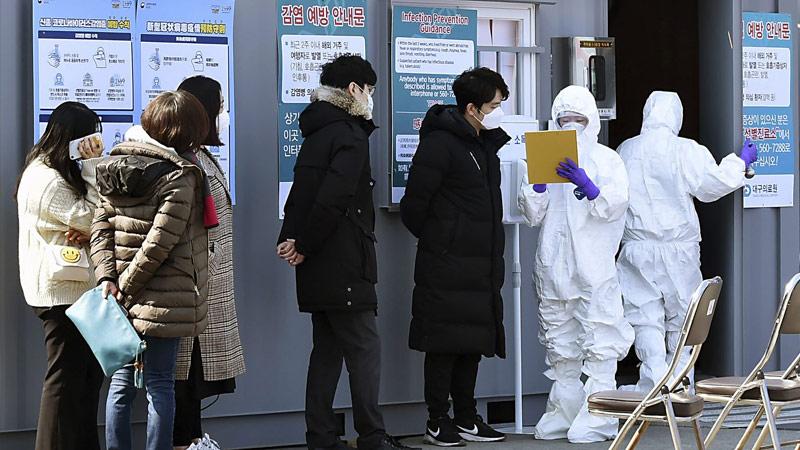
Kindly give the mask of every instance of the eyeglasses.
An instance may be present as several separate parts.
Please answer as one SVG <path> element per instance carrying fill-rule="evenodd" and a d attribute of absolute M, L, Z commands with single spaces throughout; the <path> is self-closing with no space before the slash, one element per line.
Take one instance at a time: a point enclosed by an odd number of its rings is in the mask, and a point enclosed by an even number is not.
<path fill-rule="evenodd" d="M 358 86 L 360 90 L 370 96 L 374 96 L 373 95 L 376 89 L 374 86 L 367 85 L 367 86 L 366 90 L 360 86 Z"/>

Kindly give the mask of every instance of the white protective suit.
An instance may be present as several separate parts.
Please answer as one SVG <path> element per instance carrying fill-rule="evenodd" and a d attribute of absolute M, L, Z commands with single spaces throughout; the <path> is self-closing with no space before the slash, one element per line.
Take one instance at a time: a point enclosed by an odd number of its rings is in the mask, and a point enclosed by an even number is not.
<path fill-rule="evenodd" d="M 586 397 L 594 392 L 616 389 L 615 375 L 618 360 L 626 356 L 634 337 L 633 330 L 624 318 L 621 294 L 614 260 L 620 244 L 628 202 L 628 179 L 622 160 L 614 151 L 598 143 L 600 127 L 598 110 L 592 94 L 584 87 L 570 86 L 561 91 L 554 101 L 551 114 L 554 121 L 565 111 L 575 112 L 587 117 L 589 121 L 586 128 L 578 137 L 578 164 L 600 190 L 599 196 L 591 202 L 586 198 L 579 200 L 574 193 L 576 186 L 570 183 L 548 185 L 544 193 L 536 193 L 524 178 L 517 201 L 530 226 L 540 226 L 533 278 L 539 299 L 540 342 L 545 346 L 548 369 L 544 374 L 553 381 L 545 413 L 536 426 L 535 434 L 538 439 L 568 439 L 575 443 L 597 442 L 613 438 L 617 433 L 618 420 L 593 416 L 588 413 Z M 588 376 L 585 386 L 581 380 L 582 372 Z"/>
<path fill-rule="evenodd" d="M 700 225 L 693 201 L 713 202 L 744 185 L 745 162 L 734 153 L 725 157 L 719 166 L 707 148 L 690 139 L 678 137 L 683 115 L 681 101 L 676 93 L 654 91 L 646 101 L 641 134 L 624 142 L 618 149 L 630 177 L 630 204 L 627 214 L 623 246 L 618 262 L 618 270 L 623 293 L 626 318 L 635 328 L 635 350 L 641 362 L 640 380 L 634 389 L 648 392 L 666 371 L 675 351 L 691 296 L 702 280 L 700 268 Z M 690 356 L 687 348 L 682 355 L 682 362 L 686 362 Z"/>

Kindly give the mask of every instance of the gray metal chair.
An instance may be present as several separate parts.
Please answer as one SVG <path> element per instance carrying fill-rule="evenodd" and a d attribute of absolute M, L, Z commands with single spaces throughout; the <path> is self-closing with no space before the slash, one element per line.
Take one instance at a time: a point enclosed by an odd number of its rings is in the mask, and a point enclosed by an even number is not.
<path fill-rule="evenodd" d="M 800 334 L 800 274 L 795 274 L 786 285 L 766 351 L 747 377 L 726 377 L 703 380 L 696 383 L 697 392 L 705 401 L 726 404 L 705 440 L 705 446 L 710 447 L 728 415 L 734 407 L 742 405 L 758 406 L 759 408 L 735 449 L 743 449 L 765 413 L 767 417 L 767 426 L 763 428 L 753 447 L 754 449 L 769 448 L 779 449 L 782 445 L 777 430 L 776 418 L 786 405 L 800 404 L 800 380 L 797 376 L 800 354 L 784 372 L 765 374 L 764 368 L 773 354 L 781 334 Z M 768 429 L 772 439 L 772 445 L 762 447 Z M 783 445 L 798 444 L 796 449 L 800 449 L 800 441 L 783 442 Z"/>
<path fill-rule="evenodd" d="M 685 367 L 679 367 L 681 352 L 677 350 L 667 371 L 653 389 L 646 393 L 615 390 L 599 392 L 591 395 L 588 400 L 589 412 L 598 416 L 627 419 L 609 449 L 616 450 L 620 448 L 626 436 L 636 423 L 641 420 L 641 424 L 631 439 L 626 448 L 631 449 L 635 448 L 652 422 L 665 422 L 669 425 L 673 446 L 677 450 L 682 449 L 678 429 L 678 423 L 683 422 L 692 423 L 698 448 L 705 449 L 700 431 L 698 418 L 702 415 L 704 403 L 702 398 L 690 392 L 688 374 L 694 367 L 702 347 L 708 336 L 722 286 L 722 278 L 716 277 L 703 282 L 694 293 L 681 332 L 678 348 L 691 347 L 691 357 Z"/>

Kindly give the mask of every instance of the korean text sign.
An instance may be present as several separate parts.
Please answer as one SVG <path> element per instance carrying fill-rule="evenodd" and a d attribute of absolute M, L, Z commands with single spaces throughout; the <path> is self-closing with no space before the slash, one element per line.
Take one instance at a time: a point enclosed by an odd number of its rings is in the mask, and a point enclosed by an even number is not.
<path fill-rule="evenodd" d="M 133 37 L 135 18 L 135 7 L 132 1 L 87 0 L 80 2 L 64 0 L 33 1 L 34 129 L 34 140 L 38 139 L 44 132 L 52 111 L 62 103 L 68 101 L 79 101 L 99 114 L 103 123 L 103 138 L 107 150 L 122 140 L 122 134 L 135 122 L 133 57 L 134 49 Z"/>
<path fill-rule="evenodd" d="M 303 141 L 299 126 L 300 114 L 310 102 L 313 92 L 319 85 L 319 77 L 323 65 L 339 56 L 350 54 L 366 58 L 366 42 L 368 15 L 366 0 L 344 0 L 325 2 L 314 0 L 280 0 L 277 4 L 279 58 L 278 71 L 279 84 L 278 88 L 279 198 L 279 217 L 283 219 L 283 209 L 292 185 L 294 166 Z"/>
<path fill-rule="evenodd" d="M 79 101 L 97 112 L 101 119 L 106 150 L 121 142 L 127 129 L 140 121 L 141 113 L 150 101 L 163 91 L 176 89 L 185 78 L 196 75 L 204 75 L 220 82 L 226 110 L 230 115 L 230 126 L 219 130 L 224 146 L 209 148 L 217 158 L 229 182 L 231 196 L 235 201 L 235 154 L 233 68 L 233 38 L 234 0 L 216 0 L 213 5 L 193 0 L 81 0 L 32 0 L 33 24 L 35 140 L 43 133 L 53 110 L 65 101 Z"/>
<path fill-rule="evenodd" d="M 219 163 L 229 183 L 231 198 L 235 203 L 235 128 L 233 60 L 233 34 L 234 0 L 217 0 L 211 4 L 189 0 L 149 0 L 137 2 L 135 61 L 135 85 L 137 110 L 142 111 L 150 101 L 164 91 L 176 89 L 184 79 L 199 75 L 211 78 L 220 83 L 224 103 L 223 108 L 230 118 L 229 126 L 220 122 L 218 131 L 223 145 L 208 148 Z"/>
<path fill-rule="evenodd" d="M 794 121 L 792 109 L 795 94 L 792 88 L 792 67 L 793 63 L 792 46 L 792 23 L 790 15 L 765 13 L 743 13 L 743 73 L 743 122 L 744 136 L 751 139 L 758 146 L 759 156 L 753 167 L 758 175 L 746 182 L 744 190 L 744 208 L 773 207 L 788 207 L 793 206 L 795 166 L 795 150 Z"/>

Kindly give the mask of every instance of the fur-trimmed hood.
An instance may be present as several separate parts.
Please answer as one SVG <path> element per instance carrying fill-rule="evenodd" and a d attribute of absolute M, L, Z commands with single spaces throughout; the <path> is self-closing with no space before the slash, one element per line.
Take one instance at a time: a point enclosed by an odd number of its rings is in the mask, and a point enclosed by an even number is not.
<path fill-rule="evenodd" d="M 301 113 L 299 121 L 300 129 L 304 138 L 306 138 L 314 133 L 335 122 L 349 122 L 366 130 L 369 134 L 376 128 L 371 119 L 367 118 L 369 112 L 366 106 L 348 94 L 345 90 L 321 85 L 312 95 L 312 103 Z"/>
<path fill-rule="evenodd" d="M 317 101 L 322 101 L 327 102 L 343 110 L 354 117 L 361 117 L 367 120 L 372 120 L 372 113 L 368 107 L 353 97 L 344 89 L 327 86 L 321 86 L 312 93 L 311 98 L 312 102 Z"/>

